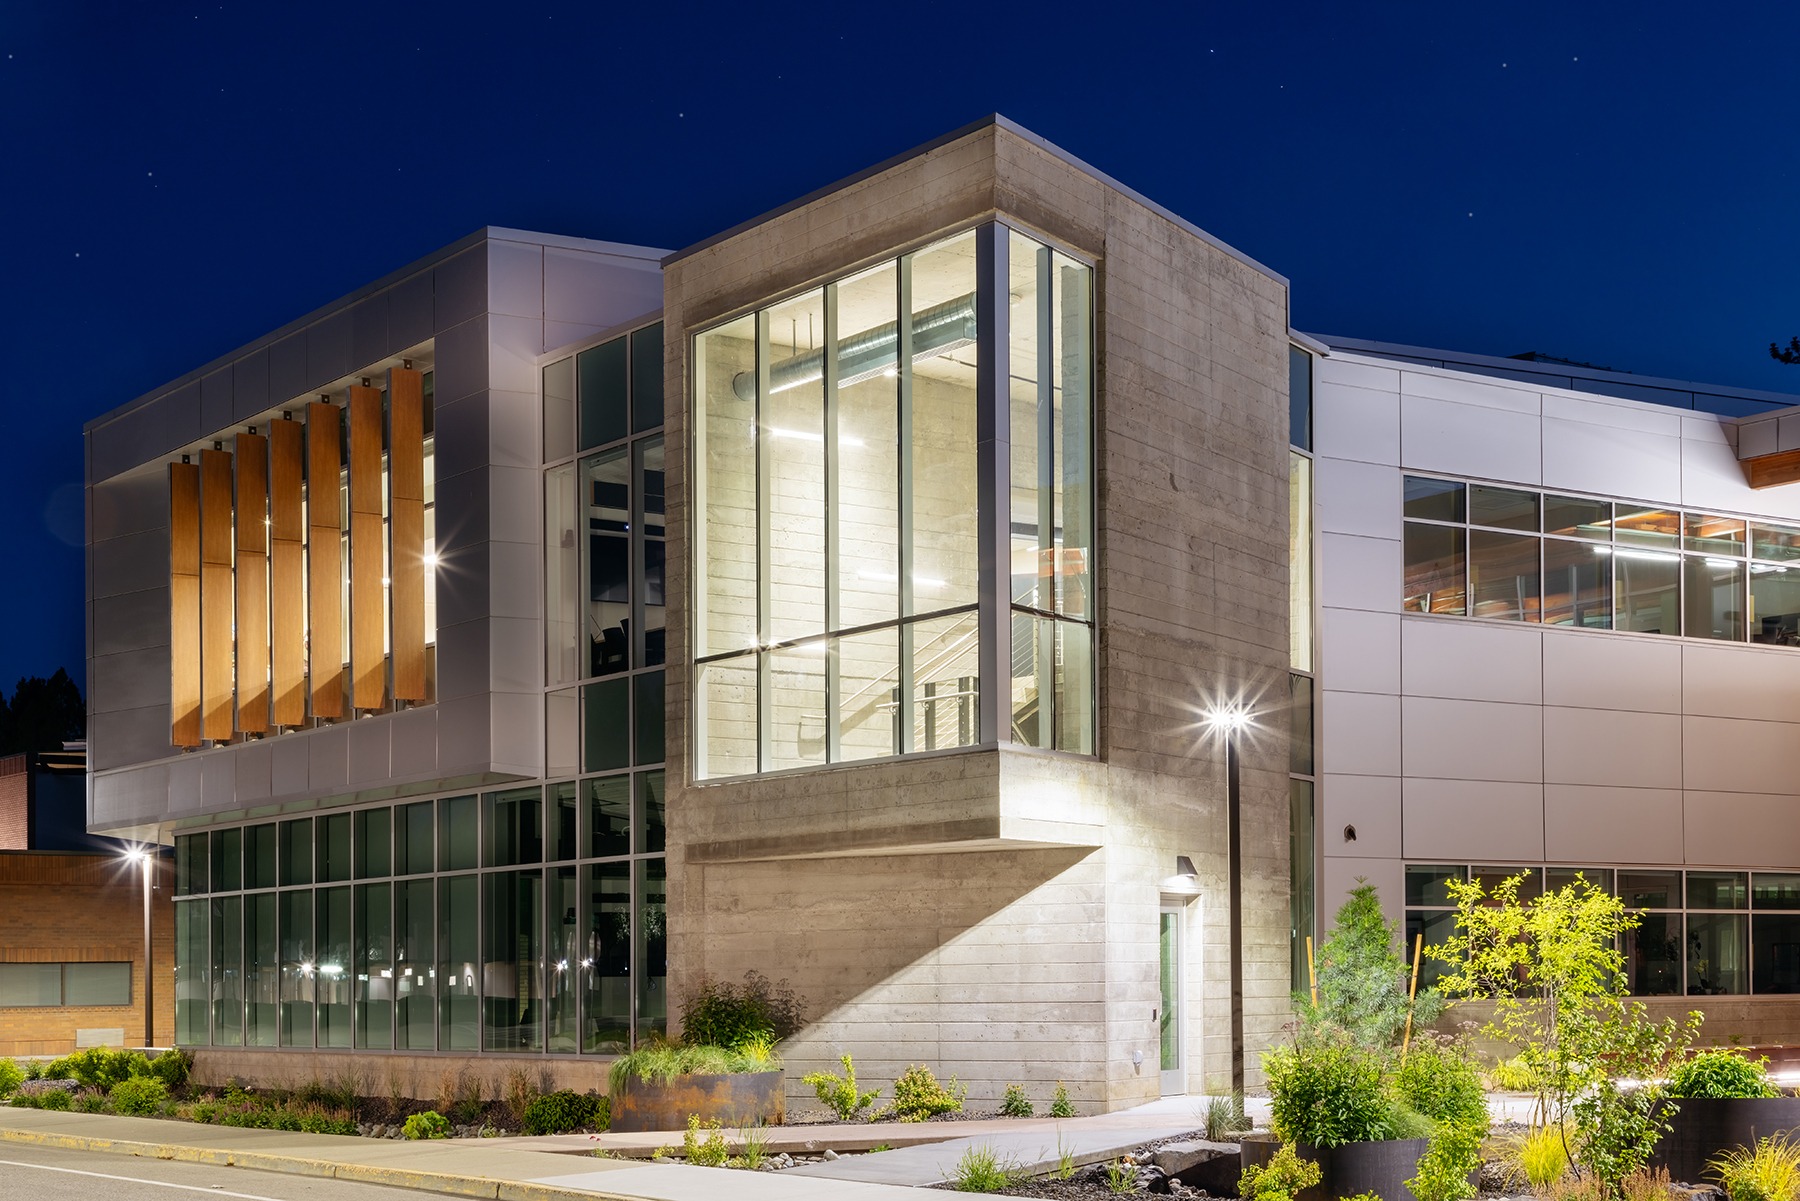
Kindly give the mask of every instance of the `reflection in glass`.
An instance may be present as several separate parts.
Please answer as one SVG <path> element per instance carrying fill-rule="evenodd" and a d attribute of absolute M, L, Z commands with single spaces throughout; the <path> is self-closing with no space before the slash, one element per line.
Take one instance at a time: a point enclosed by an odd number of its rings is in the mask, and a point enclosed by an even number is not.
<path fill-rule="evenodd" d="M 1292 672 L 1289 677 L 1290 685 L 1289 711 L 1290 719 L 1289 752 L 1289 772 L 1298 775 L 1310 775 L 1314 774 L 1313 678 Z"/>
<path fill-rule="evenodd" d="M 1748 916 L 1743 914 L 1689 913 L 1686 920 L 1687 956 L 1687 994 L 1692 995 L 1734 995 L 1747 993 L 1749 983 L 1748 958 Z"/>
<path fill-rule="evenodd" d="M 1539 528 L 1539 497 L 1537 493 L 1482 485 L 1470 485 L 1468 492 L 1469 524 L 1536 533 Z"/>
<path fill-rule="evenodd" d="M 1427 948 L 1440 945 L 1456 933 L 1455 912 L 1451 911 L 1406 910 L 1405 946 L 1409 948 L 1415 945 L 1417 939 L 1423 936 L 1423 945 Z M 1446 965 L 1428 953 L 1421 958 L 1418 985 L 1420 989 L 1434 987 L 1443 976 Z"/>
<path fill-rule="evenodd" d="M 1609 549 L 1586 543 L 1546 539 L 1543 543 L 1543 621 L 1547 624 L 1565 625 L 1594 629 L 1612 628 L 1613 612 L 1611 555 L 1595 552 Z"/>
<path fill-rule="evenodd" d="M 1307 451 L 1312 448 L 1313 402 L 1312 395 L 1313 355 L 1297 346 L 1289 345 L 1289 443 Z"/>
<path fill-rule="evenodd" d="M 581 352 L 576 357 L 579 406 L 579 448 L 584 450 L 623 438 L 627 431 L 627 340 L 621 337 Z"/>
<path fill-rule="evenodd" d="M 1405 903 L 1409 906 L 1448 906 L 1456 904 L 1445 886 L 1447 881 L 1467 879 L 1465 869 L 1460 866 L 1414 865 L 1408 864 L 1405 870 Z"/>
<path fill-rule="evenodd" d="M 1722 556 L 1742 557 L 1745 552 L 1746 524 L 1743 519 L 1688 513 L 1684 517 L 1684 545 L 1687 550 Z"/>
<path fill-rule="evenodd" d="M 1744 909 L 1748 907 L 1748 890 L 1746 873 L 1740 872 L 1688 871 L 1686 875 L 1686 906 L 1691 909 Z"/>
<path fill-rule="evenodd" d="M 546 1050 L 552 1054 L 573 1054 L 580 1050 L 579 1010 L 581 943 L 579 928 L 580 893 L 576 867 L 566 866 L 547 873 L 546 944 L 543 957 L 543 977 L 545 992 Z"/>
<path fill-rule="evenodd" d="M 1800 568 L 1766 563 L 1751 563 L 1749 567 L 1749 629 L 1751 641 L 1771 645 L 1800 646 Z"/>
<path fill-rule="evenodd" d="M 640 853 L 662 853 L 665 849 L 665 776 L 662 770 L 637 774 L 636 779 L 639 819 L 637 825 L 638 833 L 636 850 Z"/>
<path fill-rule="evenodd" d="M 441 799 L 438 803 L 439 813 L 439 871 L 449 871 L 478 867 L 478 831 L 477 798 L 473 795 Z"/>
<path fill-rule="evenodd" d="M 1672 510 L 1620 502 L 1615 505 L 1614 531 L 1616 543 L 1671 549 L 1679 549 L 1681 531 L 1679 514 Z"/>
<path fill-rule="evenodd" d="M 1731 641 L 1745 641 L 1745 565 L 1741 562 L 1706 556 L 1688 556 L 1683 560 L 1685 621 L 1683 632 L 1686 636 Z"/>
<path fill-rule="evenodd" d="M 277 864 L 277 830 L 272 822 L 245 828 L 244 863 L 244 887 L 248 889 L 274 888 L 278 883 Z"/>
<path fill-rule="evenodd" d="M 533 787 L 483 794 L 484 822 L 484 866 L 506 866 L 543 862 L 542 805 L 540 789 Z"/>
<path fill-rule="evenodd" d="M 630 1049 L 631 992 L 631 926 L 630 863 L 621 862 L 585 866 L 580 869 L 584 902 L 581 907 L 582 953 L 579 962 L 584 990 L 581 1049 L 584 1053 L 619 1054 Z"/>
<path fill-rule="evenodd" d="M 639 526 L 642 560 L 641 584 L 638 590 L 643 615 L 644 641 L 642 665 L 654 666 L 664 663 L 666 656 L 665 447 L 663 438 L 657 437 L 636 442 L 634 452 L 638 458 L 639 502 L 642 511 Z"/>
<path fill-rule="evenodd" d="M 631 612 L 629 458 L 624 447 L 582 460 L 582 485 L 585 508 L 585 626 L 588 651 L 588 675 L 599 676 L 629 669 L 629 628 Z"/>
<path fill-rule="evenodd" d="M 434 870 L 433 803 L 426 801 L 401 806 L 396 813 L 396 874 L 405 875 L 428 873 Z"/>
<path fill-rule="evenodd" d="M 663 762 L 665 757 L 665 729 L 664 725 L 665 701 L 665 677 L 662 671 L 640 673 L 633 677 L 633 709 L 635 720 L 633 764 L 644 765 Z"/>
<path fill-rule="evenodd" d="M 323 883 L 343 881 L 351 879 L 351 813 L 326 814 L 317 820 L 317 881 Z"/>
<path fill-rule="evenodd" d="M 1539 617 L 1539 538 L 1471 529 L 1469 533 L 1469 564 L 1475 616 L 1514 621 L 1537 621 Z"/>
<path fill-rule="evenodd" d="M 666 924 L 667 894 L 665 861 L 660 858 L 634 860 L 637 903 L 637 952 L 635 957 L 636 979 L 634 1023 L 636 1041 L 641 1043 L 666 1034 L 666 985 L 667 941 Z"/>
<path fill-rule="evenodd" d="M 1295 993 L 1305 988 L 1308 982 L 1307 939 L 1314 934 L 1315 916 L 1315 824 L 1314 785 L 1309 781 L 1289 780 L 1290 823 L 1290 942 L 1291 956 L 1290 987 Z"/>
<path fill-rule="evenodd" d="M 355 900 L 355 934 L 353 968 L 355 979 L 355 1044 L 358 1048 L 387 1049 L 392 1047 L 395 991 L 395 971 L 392 914 L 392 884 L 383 883 L 357 885 Z"/>
<path fill-rule="evenodd" d="M 899 614 L 900 455 L 898 346 L 893 334 L 897 312 L 898 264 L 889 262 L 839 282 L 835 287 L 838 391 L 835 402 L 837 468 L 835 505 L 838 606 L 837 629 L 854 628 L 894 620 Z"/>
<path fill-rule="evenodd" d="M 1752 522 L 1750 529 L 1751 553 L 1754 558 L 1784 561 L 1800 559 L 1800 529 Z"/>
<path fill-rule="evenodd" d="M 311 883 L 313 865 L 312 818 L 300 818 L 279 823 L 280 841 L 280 882 L 283 887 Z"/>
<path fill-rule="evenodd" d="M 346 1048 L 352 1046 L 353 988 L 356 965 L 352 957 L 351 892 L 350 887 L 320 888 L 315 892 L 317 952 L 316 971 L 317 1045 L 321 1047 Z"/>
<path fill-rule="evenodd" d="M 639 432 L 663 425 L 663 324 L 658 322 L 633 332 L 630 336 L 632 419 L 633 430 Z"/>
<path fill-rule="evenodd" d="M 979 586 L 979 544 L 976 449 L 977 387 L 975 232 L 970 231 L 923 249 L 901 261 L 909 276 L 912 304 L 910 319 L 911 365 L 902 363 L 904 377 L 910 380 L 912 537 L 912 578 L 901 585 L 911 597 L 906 613 L 927 612 L 977 602 Z"/>
<path fill-rule="evenodd" d="M 583 782 L 588 794 L 588 827 L 590 834 L 589 856 L 597 858 L 627 855 L 630 851 L 630 776 L 616 775 L 592 779 Z"/>
<path fill-rule="evenodd" d="M 1675 871 L 1622 870 L 1619 874 L 1619 894 L 1628 909 L 1662 909 L 1679 908 L 1681 904 L 1681 874 Z"/>
<path fill-rule="evenodd" d="M 574 360 L 571 356 L 548 365 L 542 370 L 544 460 L 553 461 L 575 453 L 575 381 Z"/>
<path fill-rule="evenodd" d="M 1613 891 L 1613 869 L 1590 867 L 1583 868 L 1562 867 L 1551 867 L 1546 869 L 1546 887 L 1553 892 L 1575 883 L 1577 877 L 1593 888 L 1610 895 Z"/>
<path fill-rule="evenodd" d="M 482 877 L 485 911 L 482 981 L 484 1018 L 483 1050 L 542 1051 L 541 1005 L 543 988 L 540 973 L 539 932 L 542 926 L 542 876 L 535 871 L 489 873 Z"/>
<path fill-rule="evenodd" d="M 478 879 L 474 874 L 439 879 L 437 952 L 439 956 L 436 980 L 439 988 L 440 1018 L 440 1050 L 476 1050 L 480 1047 L 477 975 L 479 957 L 480 903 Z"/>
<path fill-rule="evenodd" d="M 1403 486 L 1403 513 L 1404 517 L 1461 523 L 1465 515 L 1465 486 L 1458 482 L 1411 476 L 1405 476 Z"/>
<path fill-rule="evenodd" d="M 175 962 L 174 966 L 176 1043 L 185 1046 L 205 1045 L 209 1042 L 208 1013 L 211 992 L 208 979 L 211 963 L 207 945 L 210 917 L 206 901 L 183 901 L 175 904 Z M 205 836 L 200 835 L 199 840 L 204 856 Z"/>
<path fill-rule="evenodd" d="M 1680 634 L 1679 599 L 1681 559 L 1676 555 L 1618 547 L 1613 555 L 1615 590 L 1615 628 L 1628 631 L 1669 634 Z"/>
<path fill-rule="evenodd" d="M 1628 991 L 1635 996 L 1679 995 L 1683 990 L 1682 974 L 1682 915 L 1678 913 L 1646 913 L 1640 915 L 1640 926 L 1624 934 L 1624 951 Z"/>
<path fill-rule="evenodd" d="M 1289 554 L 1290 666 L 1299 671 L 1312 671 L 1313 631 L 1313 517 L 1312 460 L 1290 451 L 1289 526 Z"/>
<path fill-rule="evenodd" d="M 1491 896 L 1497 886 L 1512 877 L 1521 877 L 1517 895 L 1520 901 L 1530 901 L 1542 894 L 1542 879 L 1540 869 L 1533 867 L 1503 866 L 1476 866 L 1471 869 L 1471 878 L 1482 885 L 1485 892 Z"/>
<path fill-rule="evenodd" d="M 214 1046 L 241 1046 L 244 1041 L 244 985 L 243 898 L 238 896 L 216 897 L 209 902 L 211 929 L 210 945 L 212 966 L 210 981 L 212 1030 L 211 1041 Z"/>
<path fill-rule="evenodd" d="M 1752 907 L 1759 910 L 1800 910 L 1800 874 L 1756 872 L 1752 877 Z"/>
<path fill-rule="evenodd" d="M 213 891 L 235 891 L 244 886 L 242 872 L 242 828 L 212 831 L 210 842 L 210 854 L 211 860 L 210 883 Z"/>
<path fill-rule="evenodd" d="M 355 815 L 355 876 L 359 879 L 389 875 L 392 869 L 392 832 L 393 810 L 387 807 L 358 810 Z"/>
<path fill-rule="evenodd" d="M 578 678 L 584 665 L 580 648 L 586 641 L 580 638 L 583 623 L 578 602 L 581 593 L 580 574 L 581 547 L 577 538 L 577 511 L 576 463 L 566 463 L 545 472 L 545 559 L 546 677 L 548 684 L 568 683 Z"/>
<path fill-rule="evenodd" d="M 252 893 L 245 897 L 245 970 L 247 998 L 246 1025 L 247 1041 L 249 1046 L 276 1046 L 278 1041 L 281 987 L 281 964 L 277 930 L 277 893 Z"/>
<path fill-rule="evenodd" d="M 624 677 L 582 685 L 583 731 L 582 767 L 585 771 L 607 770 L 629 766 L 631 748 L 629 705 L 629 682 Z"/>
<path fill-rule="evenodd" d="M 205 833 L 176 836 L 174 852 L 175 872 L 175 896 L 183 896 L 208 893 L 209 854 L 208 839 Z"/>
<path fill-rule="evenodd" d="M 430 1050 L 436 1047 L 436 995 L 437 965 L 435 957 L 434 882 L 428 878 L 396 883 L 394 928 L 397 935 L 394 952 L 396 981 L 396 1046 L 401 1049 Z"/>
<path fill-rule="evenodd" d="M 1465 612 L 1466 592 L 1465 529 L 1408 522 L 1404 526 L 1404 564 L 1403 611 L 1460 615 Z"/>
<path fill-rule="evenodd" d="M 1608 501 L 1546 494 L 1543 498 L 1543 529 L 1545 533 L 1565 537 L 1605 542 L 1611 540 L 1613 505 Z"/>
<path fill-rule="evenodd" d="M 313 1047 L 314 959 L 312 891 L 306 888 L 279 893 L 280 1046 Z"/>
<path fill-rule="evenodd" d="M 554 860 L 566 860 L 578 858 L 580 854 L 578 835 L 578 817 L 579 809 L 576 785 L 572 782 L 564 782 L 552 786 L 549 792 L 547 858 Z"/>
<path fill-rule="evenodd" d="M 1800 992 L 1800 913 L 1759 913 L 1752 917 L 1752 958 L 1754 965 L 1753 991 L 1760 994 L 1789 994 Z"/>

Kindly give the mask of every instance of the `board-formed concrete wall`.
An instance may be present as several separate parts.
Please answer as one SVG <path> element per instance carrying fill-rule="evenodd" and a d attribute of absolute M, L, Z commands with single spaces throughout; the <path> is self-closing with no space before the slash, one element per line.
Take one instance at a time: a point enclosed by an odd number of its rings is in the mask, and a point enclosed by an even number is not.
<path fill-rule="evenodd" d="M 884 1085 L 909 1061 L 958 1075 L 981 1106 L 1015 1080 L 1043 1099 L 1060 1079 L 1084 1109 L 1114 1108 L 1158 1095 L 1158 901 L 1179 854 L 1197 864 L 1200 893 L 1184 906 L 1189 1092 L 1218 1090 L 1230 1076 L 1223 748 L 1198 727 L 1208 702 L 1248 698 L 1260 716 L 1243 757 L 1245 1020 L 1250 1066 L 1288 1014 L 1289 978 L 1287 718 L 1287 322 L 1285 281 L 1026 134 L 997 120 L 673 258 L 665 264 L 670 611 L 689 603 L 688 346 L 694 332 L 779 296 L 996 217 L 1097 262 L 1098 755 L 1089 759 L 1002 746 L 756 779 L 694 782 L 688 626 L 669 629 L 668 721 L 671 1014 L 704 978 L 734 981 L 751 968 L 797 987 L 811 1023 L 786 1049 L 790 1080 L 852 1052 L 864 1079 Z"/>

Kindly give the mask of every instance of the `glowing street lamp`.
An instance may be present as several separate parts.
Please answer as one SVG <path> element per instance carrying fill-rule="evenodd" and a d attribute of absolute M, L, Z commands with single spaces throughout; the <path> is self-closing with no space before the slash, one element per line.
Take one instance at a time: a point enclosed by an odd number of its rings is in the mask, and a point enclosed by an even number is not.
<path fill-rule="evenodd" d="M 144 969 L 140 987 L 143 999 L 144 1025 L 143 1047 L 149 1048 L 154 1045 L 152 919 L 152 873 L 154 869 L 155 858 L 148 848 L 140 846 L 129 849 L 124 856 L 127 861 L 141 866 L 142 874 L 144 958 Z"/>
<path fill-rule="evenodd" d="M 1239 736 L 1254 725 L 1254 715 L 1240 702 L 1214 705 L 1205 713 L 1204 722 L 1209 730 L 1223 737 L 1226 747 L 1226 786 L 1231 1059 L 1233 1092 L 1242 1095 L 1245 1085 L 1241 812 Z"/>

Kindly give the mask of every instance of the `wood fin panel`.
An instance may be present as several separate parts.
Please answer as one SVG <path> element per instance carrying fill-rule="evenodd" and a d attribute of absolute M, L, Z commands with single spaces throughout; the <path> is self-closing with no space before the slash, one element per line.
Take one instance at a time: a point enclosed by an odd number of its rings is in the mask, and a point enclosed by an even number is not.
<path fill-rule="evenodd" d="M 201 744 L 200 605 L 200 544 L 199 515 L 200 469 L 189 463 L 171 463 L 169 469 L 170 516 L 171 656 L 171 745 L 195 748 Z"/>
<path fill-rule="evenodd" d="M 246 733 L 265 733 L 269 728 L 270 649 L 268 593 L 268 548 L 270 528 L 268 514 L 268 438 L 246 433 L 235 438 L 236 502 L 235 592 L 236 598 L 235 641 L 237 728 Z"/>
<path fill-rule="evenodd" d="M 234 734 L 233 559 L 233 454 L 220 450 L 200 451 L 200 490 L 202 737 L 219 742 L 229 741 Z"/>
<path fill-rule="evenodd" d="M 290 420 L 279 420 L 270 425 L 269 501 L 270 659 L 271 715 L 274 726 L 297 726 L 304 723 L 306 714 L 306 634 L 303 489 L 303 425 Z"/>
<path fill-rule="evenodd" d="M 429 700 L 424 610 L 429 568 L 424 537 L 423 372 L 409 369 L 392 369 L 389 375 L 390 596 L 393 687 L 396 699 L 421 702 Z"/>
<path fill-rule="evenodd" d="M 308 663 L 313 715 L 322 718 L 344 717 L 343 666 L 341 442 L 340 410 L 329 403 L 318 402 L 307 405 L 307 491 L 308 535 L 306 559 L 309 585 Z"/>
<path fill-rule="evenodd" d="M 382 397 L 378 388 L 353 385 L 349 390 L 349 508 L 350 512 L 351 702 L 354 709 L 375 710 L 385 703 L 385 649 L 386 601 L 384 593 L 385 556 L 382 505 Z"/>

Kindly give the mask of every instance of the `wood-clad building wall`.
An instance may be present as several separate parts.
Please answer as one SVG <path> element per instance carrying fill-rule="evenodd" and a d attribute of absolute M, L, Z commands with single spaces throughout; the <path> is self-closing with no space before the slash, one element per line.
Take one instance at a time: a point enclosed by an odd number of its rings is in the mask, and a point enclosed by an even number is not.
<path fill-rule="evenodd" d="M 386 691 L 385 630 L 386 622 L 384 525 L 382 507 L 382 461 L 383 417 L 381 392 L 372 386 L 351 386 L 348 410 L 349 440 L 349 472 L 351 664 L 352 706 L 362 710 L 378 709 L 384 704 Z"/>
<path fill-rule="evenodd" d="M 307 405 L 307 491 L 308 537 L 307 545 L 309 654 L 308 663 L 313 715 L 325 718 L 344 717 L 341 510 L 340 480 L 342 460 L 340 409 L 324 401 Z"/>
<path fill-rule="evenodd" d="M 268 438 L 246 432 L 235 439 L 236 487 L 236 537 L 235 558 L 236 630 L 235 647 L 238 729 L 247 733 L 265 733 L 269 726 L 269 660 L 270 656 L 268 594 Z"/>
<path fill-rule="evenodd" d="M 284 419 L 270 426 L 270 638 L 272 721 L 277 726 L 295 726 L 304 722 L 306 713 L 306 650 L 303 485 L 303 429 L 299 423 Z"/>
<path fill-rule="evenodd" d="M 202 736 L 209 740 L 228 741 L 233 737 L 233 622 L 234 616 L 232 527 L 233 501 L 232 454 L 221 450 L 203 450 L 200 455 L 200 485 Z"/>
<path fill-rule="evenodd" d="M 424 606 L 426 579 L 424 515 L 424 470 L 423 373 L 409 368 L 389 371 L 389 482 L 390 488 L 392 649 L 393 687 L 396 700 L 423 701 L 427 699 L 427 666 Z"/>
<path fill-rule="evenodd" d="M 174 746 L 193 747 L 201 744 L 201 679 L 200 656 L 201 635 L 200 522 L 200 469 L 183 461 L 169 466 L 171 553 L 171 741 Z"/>

